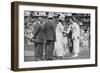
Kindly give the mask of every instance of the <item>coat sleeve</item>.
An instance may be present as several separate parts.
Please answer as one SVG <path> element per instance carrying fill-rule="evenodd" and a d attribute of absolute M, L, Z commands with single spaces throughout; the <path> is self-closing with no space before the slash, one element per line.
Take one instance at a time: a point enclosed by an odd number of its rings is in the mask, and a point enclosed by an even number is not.
<path fill-rule="evenodd" d="M 33 34 L 34 35 L 33 38 L 35 39 L 37 35 L 38 34 L 40 29 L 39 25 L 35 26 L 35 28 Z"/>
<path fill-rule="evenodd" d="M 56 26 L 55 28 L 55 23 L 52 22 L 52 30 L 54 38 L 55 41 L 56 39 L 56 34 L 55 30 Z"/>

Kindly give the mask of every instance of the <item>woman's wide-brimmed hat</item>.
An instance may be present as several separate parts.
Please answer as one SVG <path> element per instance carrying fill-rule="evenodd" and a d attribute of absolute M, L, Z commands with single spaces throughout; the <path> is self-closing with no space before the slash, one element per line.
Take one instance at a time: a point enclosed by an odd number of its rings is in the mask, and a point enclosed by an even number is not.
<path fill-rule="evenodd" d="M 65 20 L 65 14 L 63 14 L 61 13 L 58 19 L 61 20 Z"/>

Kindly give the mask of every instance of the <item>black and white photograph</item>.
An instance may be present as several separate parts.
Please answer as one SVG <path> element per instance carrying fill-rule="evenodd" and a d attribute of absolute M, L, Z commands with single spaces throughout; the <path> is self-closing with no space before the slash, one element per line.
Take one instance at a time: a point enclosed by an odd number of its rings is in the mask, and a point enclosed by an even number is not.
<path fill-rule="evenodd" d="M 12 31 L 12 38 L 11 62 L 12 70 L 16 71 L 33 70 L 53 69 L 64 68 L 84 67 L 97 66 L 97 7 L 95 6 L 87 6 L 77 5 L 57 4 L 41 3 L 21 2 L 15 2 L 13 3 L 12 4 Z"/>
<path fill-rule="evenodd" d="M 59 12 L 52 12 L 34 11 L 24 11 L 24 60 L 25 62 L 30 61 L 42 61 L 47 60 L 45 61 L 52 60 L 67 60 L 72 59 L 85 59 L 90 58 L 90 33 L 91 35 L 90 26 L 90 21 L 91 15 L 86 13 L 77 13 Z"/>

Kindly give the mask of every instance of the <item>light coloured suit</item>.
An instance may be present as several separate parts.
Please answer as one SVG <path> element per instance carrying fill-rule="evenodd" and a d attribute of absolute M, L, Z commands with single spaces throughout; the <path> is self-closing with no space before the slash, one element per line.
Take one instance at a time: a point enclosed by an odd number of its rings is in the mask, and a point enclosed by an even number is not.
<path fill-rule="evenodd" d="M 80 39 L 79 41 L 80 33 L 80 28 L 78 24 L 74 22 L 73 23 L 73 24 L 71 28 L 72 29 L 72 33 L 73 45 L 73 49 L 75 53 L 79 53 L 79 43 Z"/>

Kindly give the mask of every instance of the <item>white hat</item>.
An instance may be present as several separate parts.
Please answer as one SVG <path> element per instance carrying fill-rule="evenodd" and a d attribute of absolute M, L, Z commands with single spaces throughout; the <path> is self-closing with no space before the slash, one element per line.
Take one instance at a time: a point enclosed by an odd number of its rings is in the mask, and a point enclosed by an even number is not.
<path fill-rule="evenodd" d="M 53 18 L 54 14 L 53 12 L 49 12 L 48 14 L 48 18 Z"/>
<path fill-rule="evenodd" d="M 60 20 L 64 20 L 65 18 L 65 14 L 63 14 L 61 13 L 59 17 Z"/>

